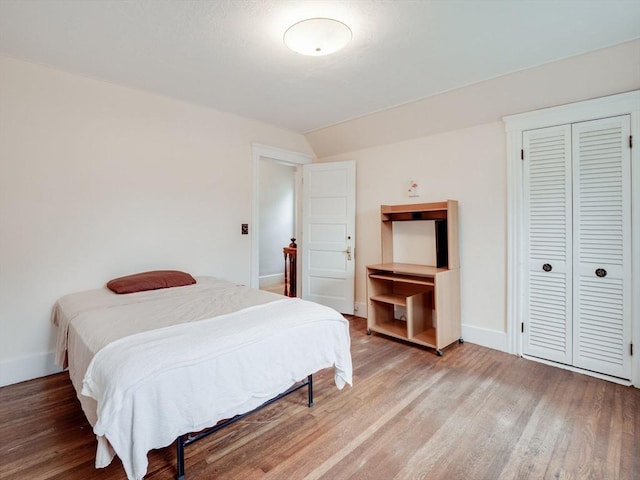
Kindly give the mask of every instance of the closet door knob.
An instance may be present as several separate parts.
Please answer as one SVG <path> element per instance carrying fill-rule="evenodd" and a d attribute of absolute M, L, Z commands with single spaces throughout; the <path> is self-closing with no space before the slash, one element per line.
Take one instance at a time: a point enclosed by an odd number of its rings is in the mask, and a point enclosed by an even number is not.
<path fill-rule="evenodd" d="M 543 264 L 542 268 L 545 272 L 549 272 L 553 269 L 552 268 L 551 264 L 546 263 L 544 264 Z"/>
<path fill-rule="evenodd" d="M 605 277 L 607 275 L 607 271 L 606 270 L 602 268 L 599 268 L 595 270 L 596 277 L 597 276 L 601 278 Z"/>

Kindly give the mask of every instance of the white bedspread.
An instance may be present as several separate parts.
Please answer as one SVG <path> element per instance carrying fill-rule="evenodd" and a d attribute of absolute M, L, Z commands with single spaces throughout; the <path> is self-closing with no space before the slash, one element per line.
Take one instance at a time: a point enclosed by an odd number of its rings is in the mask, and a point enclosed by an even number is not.
<path fill-rule="evenodd" d="M 307 376 L 324 368 L 334 367 L 336 387 L 340 388 L 353 382 L 348 321 L 332 309 L 299 299 L 284 298 L 266 303 L 254 299 L 251 307 L 191 323 L 184 323 L 141 332 L 111 341 L 98 350 L 86 369 L 81 397 L 94 399 L 97 403 L 94 431 L 99 439 L 96 467 L 106 466 L 112 461 L 114 451 L 121 459 L 129 479 L 143 479 L 147 469 L 147 454 L 149 450 L 170 445 L 178 436 L 214 425 L 220 420 L 252 410 Z"/>

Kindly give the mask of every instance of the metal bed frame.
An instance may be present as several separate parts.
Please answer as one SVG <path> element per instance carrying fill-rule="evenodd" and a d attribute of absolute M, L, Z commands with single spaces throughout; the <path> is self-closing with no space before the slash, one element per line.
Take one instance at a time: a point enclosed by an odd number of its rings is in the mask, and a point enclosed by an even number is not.
<path fill-rule="evenodd" d="M 220 422 L 214 426 L 197 433 L 182 435 L 176 439 L 177 455 L 177 473 L 175 477 L 176 480 L 185 480 L 184 450 L 185 446 L 189 445 L 214 433 L 256 412 L 280 399 L 289 395 L 305 387 L 308 387 L 308 406 L 310 409 L 313 405 L 313 388 L 312 375 L 308 375 L 306 379 L 292 387 L 256 408 L 246 413 L 237 415 L 229 419 Z"/>

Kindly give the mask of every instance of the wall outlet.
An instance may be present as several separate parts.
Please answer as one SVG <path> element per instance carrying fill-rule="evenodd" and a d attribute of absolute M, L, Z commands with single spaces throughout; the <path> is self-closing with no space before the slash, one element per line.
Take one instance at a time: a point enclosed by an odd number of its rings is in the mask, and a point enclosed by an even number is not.
<path fill-rule="evenodd" d="M 407 314 L 406 307 L 395 305 L 394 308 L 394 319 L 406 321 L 406 316 Z"/>
<path fill-rule="evenodd" d="M 241 234 L 244 235 L 248 235 L 248 224 L 244 223 L 242 224 L 241 225 Z"/>

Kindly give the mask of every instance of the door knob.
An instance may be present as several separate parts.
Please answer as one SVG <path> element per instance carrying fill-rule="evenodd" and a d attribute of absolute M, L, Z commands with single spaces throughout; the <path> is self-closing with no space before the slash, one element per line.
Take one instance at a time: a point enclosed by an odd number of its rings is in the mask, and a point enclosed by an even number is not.
<path fill-rule="evenodd" d="M 597 276 L 603 278 L 607 275 L 607 271 L 606 270 L 602 268 L 599 268 L 595 270 L 596 277 Z"/>
<path fill-rule="evenodd" d="M 545 263 L 542 267 L 542 268 L 545 272 L 549 272 L 553 269 L 552 268 L 551 264 Z"/>
<path fill-rule="evenodd" d="M 351 246 L 347 246 L 346 250 L 342 252 L 347 254 L 347 260 L 350 261 L 352 260 L 351 251 Z"/>

